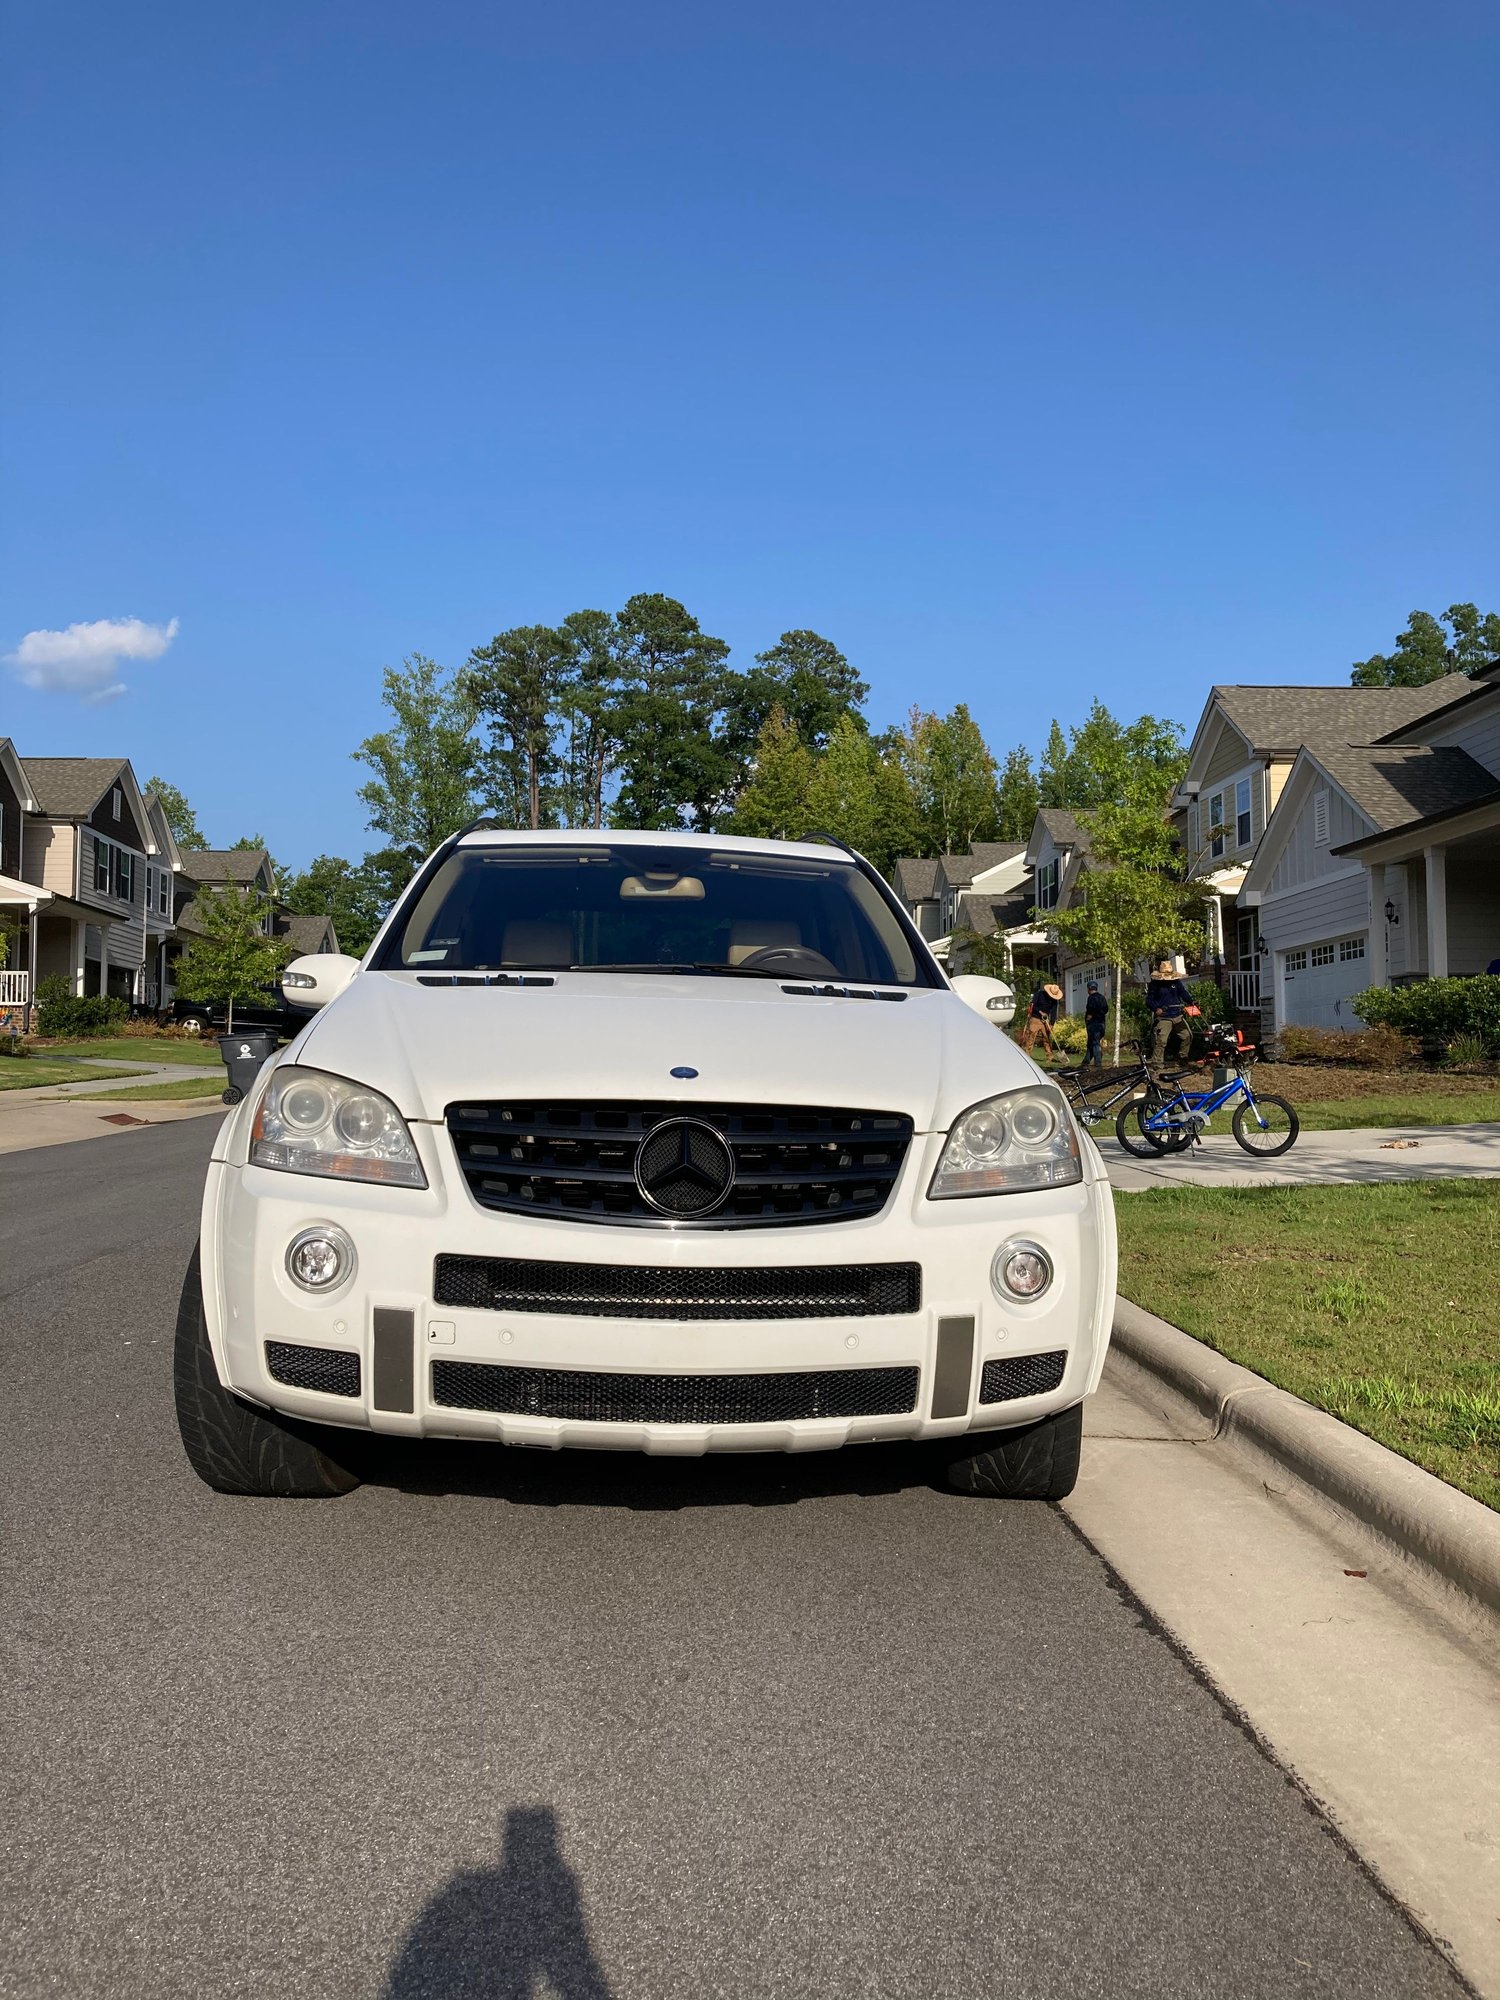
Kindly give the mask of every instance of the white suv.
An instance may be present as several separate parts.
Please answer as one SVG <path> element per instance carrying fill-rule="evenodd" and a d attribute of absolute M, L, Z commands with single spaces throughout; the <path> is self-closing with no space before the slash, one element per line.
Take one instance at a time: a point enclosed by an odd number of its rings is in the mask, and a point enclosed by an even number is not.
<path fill-rule="evenodd" d="M 474 831 L 439 848 L 399 902 L 363 963 L 325 955 L 296 961 L 284 977 L 286 999 L 319 1012 L 263 1072 L 217 1136 L 179 1318 L 176 1378 L 180 1429 L 193 1468 L 221 1492 L 323 1496 L 357 1484 L 358 1433 L 664 1452 L 822 1449 L 880 1439 L 942 1440 L 948 1479 L 965 1491 L 1058 1499 L 1076 1478 L 1083 1398 L 1097 1386 L 1112 1322 L 1116 1244 L 1106 1173 L 1061 1094 L 993 1023 L 1010 998 L 997 981 L 947 980 L 874 868 L 837 846 L 656 833 Z"/>

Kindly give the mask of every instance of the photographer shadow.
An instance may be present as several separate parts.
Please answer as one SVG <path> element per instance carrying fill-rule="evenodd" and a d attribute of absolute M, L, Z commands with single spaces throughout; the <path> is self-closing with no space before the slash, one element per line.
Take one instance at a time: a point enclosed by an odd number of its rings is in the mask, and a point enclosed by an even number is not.
<path fill-rule="evenodd" d="M 609 1985 L 593 1952 L 576 1879 L 560 1851 L 555 1813 L 549 1807 L 514 1807 L 506 1813 L 501 1866 L 460 1872 L 430 1901 L 406 1938 L 389 1977 L 382 2000 L 539 2000 L 546 1993 L 563 2000 L 612 2000 Z"/>

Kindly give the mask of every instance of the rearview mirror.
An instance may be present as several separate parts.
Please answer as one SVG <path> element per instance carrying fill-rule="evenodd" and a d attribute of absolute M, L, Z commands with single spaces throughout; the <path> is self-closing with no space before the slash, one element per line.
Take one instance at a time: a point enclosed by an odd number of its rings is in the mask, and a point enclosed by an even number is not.
<path fill-rule="evenodd" d="M 360 960 L 341 953 L 321 953 L 301 956 L 290 962 L 281 975 L 281 985 L 284 998 L 289 1006 L 306 1011 L 319 1009 L 343 992 L 359 969 Z"/>
<path fill-rule="evenodd" d="M 1010 1024 L 1014 1016 L 1016 1003 L 1013 989 L 1002 980 L 978 974 L 961 974 L 953 977 L 950 982 L 955 993 L 972 1009 L 993 1025 L 1002 1028 Z"/>

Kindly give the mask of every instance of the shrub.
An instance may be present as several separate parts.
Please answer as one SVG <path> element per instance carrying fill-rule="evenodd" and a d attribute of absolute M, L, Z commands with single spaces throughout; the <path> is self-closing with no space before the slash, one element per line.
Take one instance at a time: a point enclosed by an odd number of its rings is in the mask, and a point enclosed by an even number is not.
<path fill-rule="evenodd" d="M 1373 1026 L 1386 1026 L 1429 1043 L 1448 1044 L 1461 1035 L 1474 1035 L 1489 1054 L 1500 1055 L 1500 976 L 1482 975 L 1470 977 L 1421 980 L 1402 987 L 1375 987 L 1356 995 L 1352 1003 L 1356 1015 Z"/>
<path fill-rule="evenodd" d="M 1199 1007 L 1203 1021 L 1207 1023 L 1234 1022 L 1237 1011 L 1231 996 L 1210 978 L 1203 977 L 1186 981 L 1193 1004 Z"/>
<path fill-rule="evenodd" d="M 27 1058 L 33 1054 L 29 1045 L 17 1037 L 7 1033 L 0 1033 L 0 1057 Z"/>
<path fill-rule="evenodd" d="M 99 1036 L 118 1029 L 128 1018 L 128 1004 L 121 998 L 98 995 L 77 996 L 73 994 L 65 975 L 53 974 L 39 981 L 36 992 L 38 1032 L 45 1038 Z"/>
<path fill-rule="evenodd" d="M 1122 1019 L 1122 1033 L 1125 1038 L 1133 1040 L 1149 1040 L 1152 1032 L 1152 1023 L 1143 992 L 1125 992 L 1119 1003 Z"/>
<path fill-rule="evenodd" d="M 1383 1070 L 1392 1070 L 1408 1065 L 1412 1059 L 1412 1048 L 1407 1038 L 1386 1027 L 1371 1028 L 1364 1031 L 1334 1030 L 1290 1026 L 1281 1030 L 1278 1040 L 1278 1059 L 1288 1062 L 1342 1063 Z"/>
<path fill-rule="evenodd" d="M 1068 1055 L 1080 1055 L 1085 1052 L 1087 1044 L 1086 1026 L 1080 1016 L 1062 1015 L 1053 1028 L 1053 1044 L 1055 1049 Z"/>

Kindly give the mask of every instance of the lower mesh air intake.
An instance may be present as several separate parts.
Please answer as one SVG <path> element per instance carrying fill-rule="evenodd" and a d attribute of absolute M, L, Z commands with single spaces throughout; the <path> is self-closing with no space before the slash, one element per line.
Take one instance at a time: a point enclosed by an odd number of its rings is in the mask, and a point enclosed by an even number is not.
<path fill-rule="evenodd" d="M 348 1397 L 358 1397 L 361 1387 L 361 1357 L 354 1352 L 267 1341 L 265 1347 L 267 1371 L 274 1380 L 285 1385 L 326 1394 Z"/>
<path fill-rule="evenodd" d="M 983 1369 L 979 1400 L 981 1404 L 993 1404 L 1052 1391 L 1061 1385 L 1068 1358 L 1066 1350 L 1053 1352 L 991 1360 Z"/>
<path fill-rule="evenodd" d="M 638 1422 L 700 1424 L 751 1424 L 911 1413 L 915 1408 L 919 1382 L 917 1367 L 873 1368 L 711 1376 L 637 1375 L 446 1361 L 432 1363 L 432 1399 L 444 1407 L 585 1422 Z"/>

